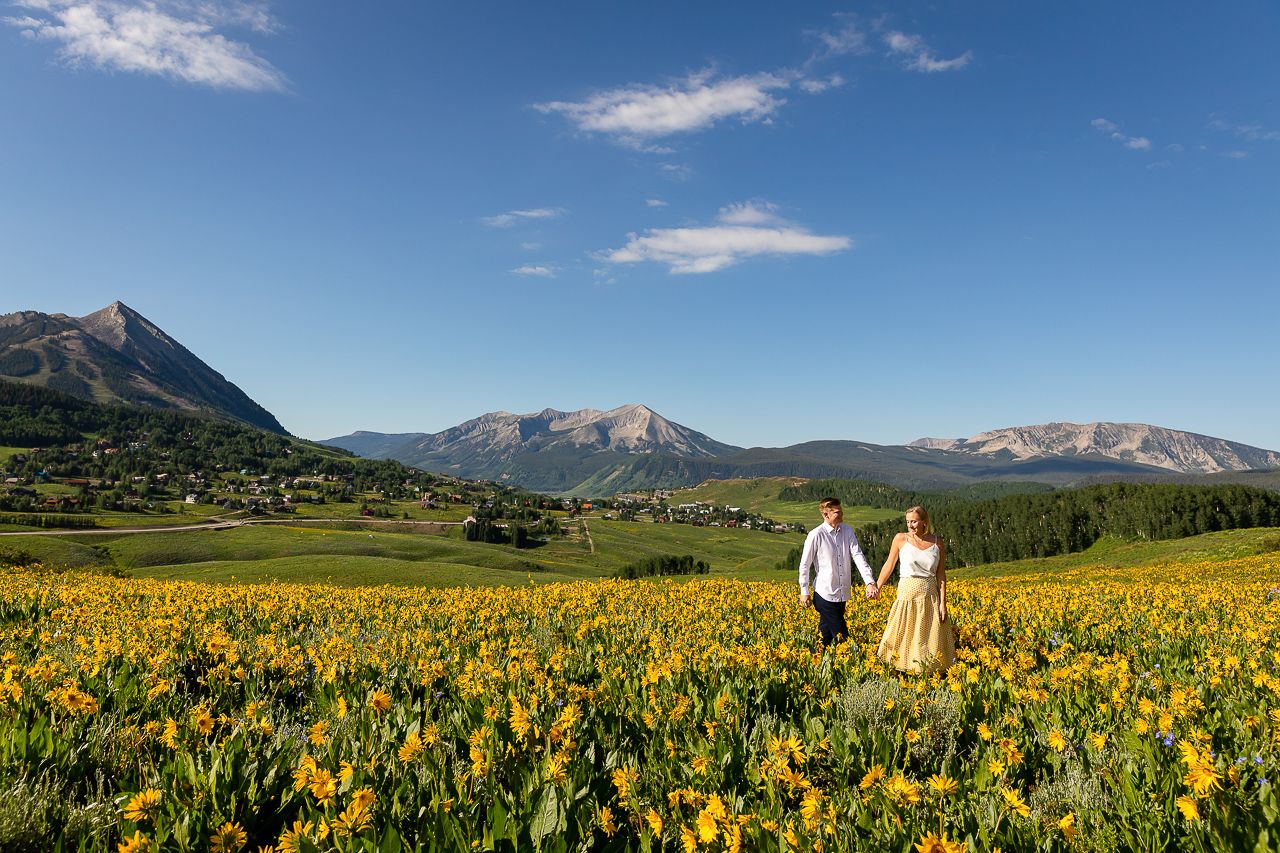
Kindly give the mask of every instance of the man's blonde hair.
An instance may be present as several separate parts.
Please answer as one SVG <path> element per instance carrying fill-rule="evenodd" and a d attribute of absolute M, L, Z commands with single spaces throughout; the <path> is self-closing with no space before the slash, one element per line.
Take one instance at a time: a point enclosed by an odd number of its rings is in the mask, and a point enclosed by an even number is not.
<path fill-rule="evenodd" d="M 824 512 L 829 509 L 841 507 L 841 502 L 839 498 L 833 497 L 826 497 L 821 500 L 820 505 L 820 511 Z"/>

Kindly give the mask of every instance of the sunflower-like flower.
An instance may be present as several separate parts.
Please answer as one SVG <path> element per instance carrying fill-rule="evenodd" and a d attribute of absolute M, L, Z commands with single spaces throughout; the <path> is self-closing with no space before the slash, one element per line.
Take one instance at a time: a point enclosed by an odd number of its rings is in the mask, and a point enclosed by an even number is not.
<path fill-rule="evenodd" d="M 1197 803 L 1193 798 L 1184 795 L 1177 798 L 1176 805 L 1186 820 L 1199 820 L 1200 816 Z"/>
<path fill-rule="evenodd" d="M 247 835 L 238 823 L 227 822 L 210 836 L 210 850 L 214 853 L 235 853 L 243 847 L 247 840 Z"/>
<path fill-rule="evenodd" d="M 134 796 L 127 805 L 124 814 L 125 818 L 136 823 L 146 820 L 154 820 L 162 799 L 162 792 L 156 789 L 147 789 Z"/>
<path fill-rule="evenodd" d="M 949 841 L 944 833 L 941 837 L 936 837 L 930 832 L 923 837 L 919 843 L 915 845 L 915 849 L 921 853 L 961 853 L 965 849 L 959 842 Z"/>

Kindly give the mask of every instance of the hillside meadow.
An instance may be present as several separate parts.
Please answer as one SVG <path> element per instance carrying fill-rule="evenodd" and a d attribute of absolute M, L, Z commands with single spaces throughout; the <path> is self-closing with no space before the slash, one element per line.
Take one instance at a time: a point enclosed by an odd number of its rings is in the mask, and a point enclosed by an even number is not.
<path fill-rule="evenodd" d="M 770 477 L 766 478 L 706 481 L 695 488 L 674 491 L 667 503 L 674 505 L 699 501 L 740 507 L 749 512 L 758 513 L 779 522 L 804 524 L 809 529 L 822 521 L 818 501 L 804 502 L 782 501 L 777 498 L 784 488 L 806 482 L 803 478 Z M 845 522 L 856 528 L 862 524 L 900 516 L 901 512 L 862 506 L 845 506 Z"/>
<path fill-rule="evenodd" d="M 778 562 L 803 537 L 759 531 L 599 519 L 563 520 L 567 534 L 525 549 L 463 541 L 461 526 L 418 525 L 399 521 L 309 521 L 300 518 L 296 521 L 248 524 L 227 529 L 151 532 L 144 534 L 108 533 L 0 538 L 0 551 L 22 548 L 42 563 L 130 573 L 136 577 L 251 583 L 278 580 L 356 586 L 384 584 L 442 586 L 524 584 L 531 578 L 540 584 L 613 576 L 622 566 L 651 554 L 688 554 L 711 565 L 711 573 L 757 577 Z"/>
<path fill-rule="evenodd" d="M 1271 849 L 1280 835 L 1280 802 L 1274 794 L 1280 736 L 1280 555 L 1273 530 L 1188 542 L 1177 552 L 1118 542 L 1092 563 L 989 568 L 989 577 L 956 573 L 950 592 L 959 661 L 944 674 L 899 676 L 873 656 L 891 598 L 850 603 L 852 643 L 813 653 L 816 615 L 798 606 L 794 581 L 748 582 L 724 572 L 682 582 L 613 580 L 466 588 L 274 583 L 197 583 L 31 565 L 0 571 L 0 844 L 4 849 L 136 851 L 655 850 L 692 851 L 795 850 L 1051 851 Z M 636 533 L 590 525 L 602 560 Z"/>

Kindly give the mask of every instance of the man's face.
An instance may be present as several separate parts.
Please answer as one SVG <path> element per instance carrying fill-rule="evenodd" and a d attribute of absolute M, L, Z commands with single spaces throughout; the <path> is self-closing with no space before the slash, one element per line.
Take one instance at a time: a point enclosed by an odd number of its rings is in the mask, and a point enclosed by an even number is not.
<path fill-rule="evenodd" d="M 842 507 L 836 506 L 822 510 L 822 514 L 827 523 L 833 527 L 838 527 L 842 523 L 843 515 Z"/>

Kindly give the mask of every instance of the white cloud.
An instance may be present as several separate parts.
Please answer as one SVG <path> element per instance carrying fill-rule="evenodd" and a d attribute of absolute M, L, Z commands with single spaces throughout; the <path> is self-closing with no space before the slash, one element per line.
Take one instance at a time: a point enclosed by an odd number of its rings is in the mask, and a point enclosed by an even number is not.
<path fill-rule="evenodd" d="M 921 35 L 907 34 L 897 31 L 890 31 L 883 36 L 884 43 L 889 47 L 891 54 L 907 54 L 908 58 L 904 61 L 906 68 L 928 73 L 953 70 L 963 68 L 972 58 L 972 51 L 967 51 L 960 56 L 949 60 L 936 60 L 932 51 L 925 43 Z"/>
<path fill-rule="evenodd" d="M 806 92 L 813 94 L 820 93 L 830 88 L 837 88 L 843 85 L 846 81 L 838 74 L 833 74 L 825 80 L 805 79 L 799 80 L 797 85 Z"/>
<path fill-rule="evenodd" d="M 775 213 L 776 206 L 764 202 L 750 201 L 722 208 L 718 217 L 720 224 L 710 226 L 647 230 L 644 236 L 630 235 L 625 247 L 599 253 L 598 257 L 610 263 L 632 263 L 652 261 L 669 265 L 671 273 L 703 273 L 717 271 L 758 255 L 826 255 L 849 248 L 853 244 L 849 237 L 814 235 L 803 227 L 784 220 Z"/>
<path fill-rule="evenodd" d="M 776 215 L 777 206 L 770 203 L 756 200 L 752 200 L 738 204 L 732 204 L 720 209 L 717 219 L 724 224 L 737 225 L 785 224 L 785 220 Z"/>
<path fill-rule="evenodd" d="M 1232 125 L 1220 120 L 1214 120 L 1207 125 L 1212 129 L 1232 132 L 1239 136 L 1251 140 L 1280 140 L 1280 131 L 1264 131 L 1261 125 Z"/>
<path fill-rule="evenodd" d="M 532 265 L 528 264 L 509 271 L 519 275 L 555 278 L 556 274 L 554 269 L 546 266 Z"/>
<path fill-rule="evenodd" d="M 536 250 L 542 248 L 542 244 L 533 242 L 526 242 L 521 244 L 522 248 L 526 250 Z"/>
<path fill-rule="evenodd" d="M 1103 118 L 1098 118 L 1091 121 L 1091 125 L 1099 131 L 1109 134 L 1110 138 L 1119 142 L 1126 148 L 1133 150 L 1152 151 L 1153 144 L 1148 138 L 1130 136 L 1118 130 L 1117 125 Z M 1179 145 L 1177 150 L 1181 150 Z"/>
<path fill-rule="evenodd" d="M 772 74 L 765 73 L 716 80 L 712 71 L 703 71 L 665 86 L 634 84 L 598 93 L 580 102 L 557 101 L 533 106 L 545 114 L 557 113 L 566 116 L 582 131 L 607 133 L 620 144 L 645 150 L 644 140 L 705 129 L 724 119 L 737 119 L 744 123 L 768 120 L 786 101 L 769 93 L 790 87 L 798 75 L 791 72 Z M 668 148 L 655 153 L 671 153 Z"/>
<path fill-rule="evenodd" d="M 1235 159 L 1243 159 L 1249 157 L 1248 152 L 1237 150 L 1235 151 L 1225 152 L 1223 156 Z"/>
<path fill-rule="evenodd" d="M 823 43 L 824 51 L 816 55 L 811 61 L 847 54 L 866 54 L 871 52 L 865 32 L 858 28 L 855 15 L 848 13 L 836 13 L 835 17 L 841 22 L 841 26 L 837 31 L 833 32 L 827 30 L 806 32 L 806 35 L 815 37 Z"/>
<path fill-rule="evenodd" d="M 654 207 L 664 207 L 668 205 L 668 202 L 658 199 L 647 199 L 646 202 L 647 206 Z"/>
<path fill-rule="evenodd" d="M 507 227 L 522 219 L 548 219 L 557 217 L 565 211 L 561 208 L 540 208 L 528 210 L 515 210 L 502 214 L 482 218 L 483 223 L 496 227 Z"/>
<path fill-rule="evenodd" d="M 32 13 L 22 18 L 4 18 L 4 23 L 21 28 L 27 37 L 61 43 L 58 55 L 70 65 L 88 65 L 105 70 L 147 73 L 214 87 L 263 91 L 284 91 L 288 85 L 284 74 L 256 54 L 246 44 L 228 39 L 214 29 L 227 26 L 247 28 L 265 34 L 273 32 L 276 24 L 263 6 L 229 0 L 46 0 L 15 0 L 14 4 Z"/>

